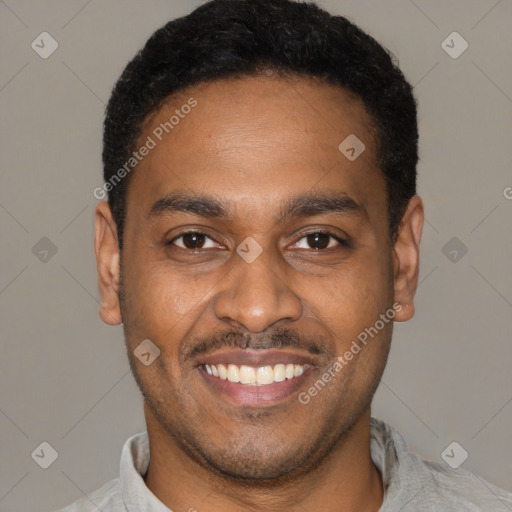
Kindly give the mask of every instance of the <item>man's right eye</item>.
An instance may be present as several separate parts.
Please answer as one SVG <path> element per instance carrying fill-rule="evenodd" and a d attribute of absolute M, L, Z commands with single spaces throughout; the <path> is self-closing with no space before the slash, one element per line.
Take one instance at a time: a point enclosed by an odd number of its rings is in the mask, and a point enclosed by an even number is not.
<path fill-rule="evenodd" d="M 195 250 L 209 248 L 213 248 L 217 245 L 215 241 L 206 234 L 198 231 L 188 231 L 178 235 L 168 242 L 167 245 L 175 245 L 183 249 L 191 250 Z M 210 242 L 210 245 L 204 245 Z"/>

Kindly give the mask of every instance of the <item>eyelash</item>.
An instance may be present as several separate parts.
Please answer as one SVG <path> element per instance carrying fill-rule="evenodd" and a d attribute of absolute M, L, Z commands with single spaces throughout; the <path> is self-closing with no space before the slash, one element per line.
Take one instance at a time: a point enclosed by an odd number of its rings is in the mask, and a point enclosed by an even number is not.
<path fill-rule="evenodd" d="M 327 235 L 338 242 L 340 246 L 345 248 L 349 248 L 350 246 L 348 241 L 329 231 L 321 229 L 299 234 L 300 236 L 294 244 L 310 235 L 317 234 Z M 211 237 L 206 233 L 201 231 L 195 230 L 190 230 L 181 233 L 165 244 L 169 246 L 173 246 L 175 241 L 188 234 L 192 234 L 201 235 L 216 243 L 218 243 Z M 198 249 L 190 249 L 177 246 L 181 249 L 191 252 L 196 252 L 204 250 L 200 248 Z M 324 251 L 327 249 L 309 249 L 315 251 Z"/>

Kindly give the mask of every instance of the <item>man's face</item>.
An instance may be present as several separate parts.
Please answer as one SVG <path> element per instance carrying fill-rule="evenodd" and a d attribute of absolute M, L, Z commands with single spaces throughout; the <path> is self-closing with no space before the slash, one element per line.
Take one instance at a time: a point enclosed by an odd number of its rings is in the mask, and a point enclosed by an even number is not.
<path fill-rule="evenodd" d="M 362 331 L 372 326 L 396 299 L 393 280 L 394 262 L 389 236 L 385 181 L 377 168 L 373 125 L 360 102 L 338 87 L 303 78 L 291 82 L 263 77 L 200 85 L 176 97 L 149 119 L 137 148 L 151 136 L 157 144 L 134 171 L 128 190 L 122 259 L 121 310 L 131 367 L 145 398 L 149 413 L 169 435 L 168 441 L 204 466 L 227 475 L 260 479 L 275 478 L 318 463 L 367 410 L 383 371 L 390 346 L 392 322 L 386 323 L 342 369 L 332 372 L 338 356 L 344 356 Z M 160 142 L 154 132 L 192 97 L 198 102 Z M 158 358 L 147 367 L 132 352 L 147 338 L 161 350 Z M 353 133 L 365 144 L 365 151 L 352 162 L 337 147 Z M 273 370 L 261 370 L 260 382 L 279 380 L 268 385 L 242 384 L 223 379 L 222 363 L 233 381 L 238 367 L 247 383 L 258 376 L 253 368 L 270 366 Z M 330 369 L 334 377 L 305 404 L 298 400 Z M 220 376 L 208 375 L 205 364 L 213 365 Z M 218 202 L 209 205 L 198 198 Z"/>

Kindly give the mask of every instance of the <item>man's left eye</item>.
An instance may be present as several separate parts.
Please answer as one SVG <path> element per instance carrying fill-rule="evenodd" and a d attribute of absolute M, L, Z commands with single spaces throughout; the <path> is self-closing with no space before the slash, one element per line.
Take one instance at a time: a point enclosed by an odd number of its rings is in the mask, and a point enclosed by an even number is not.
<path fill-rule="evenodd" d="M 300 249 L 310 249 L 321 250 L 331 248 L 340 245 L 346 247 L 348 243 L 343 239 L 337 236 L 332 233 L 328 232 L 317 231 L 308 234 L 302 237 L 295 245 Z"/>

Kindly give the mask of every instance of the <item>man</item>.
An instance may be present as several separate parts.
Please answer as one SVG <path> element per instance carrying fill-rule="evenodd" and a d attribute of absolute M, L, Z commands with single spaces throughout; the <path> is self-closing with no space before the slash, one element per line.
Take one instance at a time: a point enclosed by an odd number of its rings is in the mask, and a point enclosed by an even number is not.
<path fill-rule="evenodd" d="M 406 321 L 413 316 L 423 218 L 422 200 L 416 195 L 417 131 L 416 106 L 410 86 L 380 44 L 342 17 L 334 17 L 314 5 L 285 0 L 213 0 L 157 31 L 127 67 L 115 87 L 107 109 L 103 153 L 105 185 L 94 194 L 109 198 L 97 204 L 95 245 L 101 298 L 100 318 L 109 325 L 123 324 L 131 369 L 143 395 L 147 431 L 128 439 L 123 450 L 119 477 L 63 511 L 75 511 L 317 511 L 330 512 L 512 510 L 512 495 L 461 469 L 455 471 L 409 453 L 402 437 L 391 427 L 371 416 L 370 405 L 387 362 L 394 321 Z"/>

